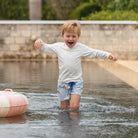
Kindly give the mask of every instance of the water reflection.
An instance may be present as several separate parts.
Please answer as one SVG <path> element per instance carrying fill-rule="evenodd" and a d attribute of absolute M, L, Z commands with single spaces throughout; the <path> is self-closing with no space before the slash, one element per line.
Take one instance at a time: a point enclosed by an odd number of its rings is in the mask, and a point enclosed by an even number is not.
<path fill-rule="evenodd" d="M 78 111 L 79 112 L 75 111 L 77 112 L 73 111 L 75 112 L 71 111 L 61 111 L 60 113 L 59 111 L 59 115 L 58 119 L 59 121 L 59 126 L 61 126 L 62 136 L 65 137 L 74 137 L 72 138 L 78 137 L 82 137 L 82 132 L 81 132 L 79 124 L 80 120 L 80 112 Z"/>
<path fill-rule="evenodd" d="M 60 125 L 72 125 L 70 126 L 74 125 L 78 125 L 80 117 L 80 112 L 78 111 L 62 111 L 60 112 L 59 113 L 59 121 Z"/>
<path fill-rule="evenodd" d="M 26 119 L 25 115 L 19 115 L 21 116 L 8 117 L 4 118 L 0 118 L 0 124 L 25 124 L 27 121 L 27 117 Z"/>
<path fill-rule="evenodd" d="M 57 62 L 31 62 L 28 61 L 24 62 L 0 62 L 0 90 L 4 90 L 6 88 L 10 88 L 27 96 L 30 102 L 29 107 L 25 115 L 19 117 L 11 118 L 0 118 L 0 138 L 7 138 L 13 136 L 19 138 L 23 137 L 30 138 L 38 137 L 47 138 L 93 138 L 100 137 L 104 138 L 113 137 L 121 138 L 122 137 L 129 138 L 138 137 L 138 97 L 137 90 L 127 84 L 116 77 L 111 73 L 102 68 L 97 64 L 93 62 L 82 62 L 83 75 L 84 81 L 84 91 L 81 98 L 80 108 L 79 112 L 64 111 L 59 108 L 59 103 L 56 90 L 57 88 L 58 71 L 58 67 Z"/>

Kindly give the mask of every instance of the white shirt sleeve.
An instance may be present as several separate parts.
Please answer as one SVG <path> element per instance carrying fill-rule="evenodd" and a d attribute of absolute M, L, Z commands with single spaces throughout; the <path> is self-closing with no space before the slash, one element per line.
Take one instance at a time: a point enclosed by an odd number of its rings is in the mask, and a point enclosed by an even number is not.
<path fill-rule="evenodd" d="M 82 45 L 82 50 L 81 51 L 82 57 L 95 58 L 109 58 L 110 53 L 100 50 L 90 48 L 84 45 Z"/>
<path fill-rule="evenodd" d="M 41 48 L 41 50 L 48 53 L 57 54 L 56 45 L 56 43 L 52 44 L 48 44 L 44 43 L 41 39 L 42 44 L 43 44 Z"/>

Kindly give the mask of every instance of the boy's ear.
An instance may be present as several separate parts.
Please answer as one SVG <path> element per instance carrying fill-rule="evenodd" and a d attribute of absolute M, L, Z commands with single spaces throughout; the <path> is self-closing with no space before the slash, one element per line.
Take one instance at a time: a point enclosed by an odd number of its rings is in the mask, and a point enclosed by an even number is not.
<path fill-rule="evenodd" d="M 61 34 L 61 37 L 64 38 L 64 36 L 65 35 Z"/>
<path fill-rule="evenodd" d="M 61 33 L 61 37 L 63 37 L 63 33 Z"/>

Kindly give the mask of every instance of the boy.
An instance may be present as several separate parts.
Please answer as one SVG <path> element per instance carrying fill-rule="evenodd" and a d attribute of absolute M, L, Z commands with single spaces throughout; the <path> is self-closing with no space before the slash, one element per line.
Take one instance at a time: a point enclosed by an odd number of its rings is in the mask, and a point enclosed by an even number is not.
<path fill-rule="evenodd" d="M 47 44 L 45 43 L 41 40 L 36 40 L 34 45 L 36 49 L 40 49 L 45 52 L 52 53 L 56 54 L 58 58 L 59 70 L 58 88 L 58 92 L 59 98 L 61 102 L 61 108 L 66 109 L 70 108 L 72 110 L 79 110 L 80 97 L 83 90 L 83 81 L 82 76 L 81 61 L 81 57 L 98 58 L 108 58 L 116 62 L 117 58 L 111 54 L 110 53 L 99 50 L 97 50 L 90 48 L 83 44 L 77 42 L 79 39 L 81 32 L 81 27 L 79 22 L 77 21 L 68 21 L 63 25 L 62 30 L 62 37 L 64 41 L 65 42 L 60 42 L 52 44 Z"/>

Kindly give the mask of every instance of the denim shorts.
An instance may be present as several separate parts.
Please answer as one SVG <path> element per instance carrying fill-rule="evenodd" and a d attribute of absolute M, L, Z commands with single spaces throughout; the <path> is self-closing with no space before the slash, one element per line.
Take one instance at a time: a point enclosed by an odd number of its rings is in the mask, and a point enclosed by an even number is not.
<path fill-rule="evenodd" d="M 58 82 L 58 88 L 57 89 L 60 102 L 61 101 L 65 101 L 70 100 L 71 94 L 80 95 L 81 95 L 81 94 L 83 91 L 83 81 L 79 81 L 81 82 L 74 82 L 64 83 Z"/>

